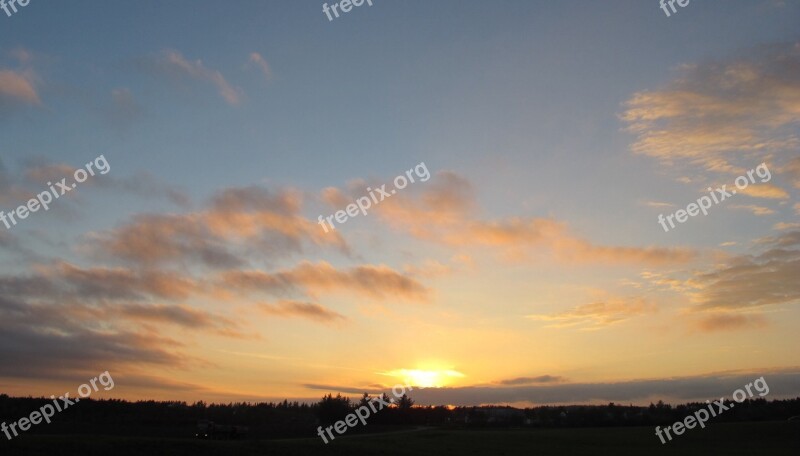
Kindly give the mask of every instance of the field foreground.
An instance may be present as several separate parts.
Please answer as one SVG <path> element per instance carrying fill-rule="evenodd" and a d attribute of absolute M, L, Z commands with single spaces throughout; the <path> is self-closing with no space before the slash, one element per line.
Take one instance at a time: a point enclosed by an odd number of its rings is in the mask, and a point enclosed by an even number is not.
<path fill-rule="evenodd" d="M 693 429 L 662 446 L 651 427 L 617 428 L 462 430 L 423 429 L 418 431 L 339 438 L 325 446 L 319 438 L 275 441 L 204 441 L 189 439 L 153 439 L 107 436 L 25 436 L 0 445 L 0 451 L 7 455 L 45 456 L 56 455 L 81 455 L 86 456 L 114 454 L 118 456 L 137 455 L 203 456 L 208 455 L 264 456 L 269 455 L 432 455 L 478 455 L 505 456 L 534 454 L 542 456 L 615 454 L 615 456 L 672 455 L 678 454 L 683 456 L 721 454 L 732 455 L 797 455 L 800 448 L 800 422 L 758 422 L 754 423 L 718 423 L 704 429 Z"/>

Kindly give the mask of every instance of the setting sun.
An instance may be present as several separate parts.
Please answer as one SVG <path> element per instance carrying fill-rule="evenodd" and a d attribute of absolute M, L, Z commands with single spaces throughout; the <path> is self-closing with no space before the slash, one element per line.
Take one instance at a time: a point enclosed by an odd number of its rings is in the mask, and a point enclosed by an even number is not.
<path fill-rule="evenodd" d="M 407 382 L 411 385 L 426 388 L 439 388 L 451 385 L 454 378 L 463 378 L 465 375 L 457 371 L 449 369 L 430 370 L 414 369 L 398 369 L 384 374 Z"/>

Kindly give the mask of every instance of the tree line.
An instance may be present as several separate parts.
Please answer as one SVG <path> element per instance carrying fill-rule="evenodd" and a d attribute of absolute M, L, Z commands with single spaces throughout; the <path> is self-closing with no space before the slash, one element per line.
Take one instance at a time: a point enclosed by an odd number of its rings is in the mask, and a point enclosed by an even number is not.
<path fill-rule="evenodd" d="M 28 432 L 47 434 L 96 434 L 177 437 L 195 436 L 199 420 L 210 420 L 221 425 L 239 425 L 249 427 L 249 438 L 277 438 L 314 437 L 318 425 L 326 426 L 342 419 L 361 405 L 365 405 L 373 398 L 365 392 L 358 400 L 344 396 L 327 394 L 317 403 L 288 402 L 262 402 L 258 403 L 236 402 L 224 404 L 197 402 L 191 404 L 178 401 L 136 401 L 83 399 L 78 406 L 72 407 L 57 416 L 51 424 L 36 426 Z M 392 405 L 369 417 L 368 425 L 356 427 L 353 432 L 374 432 L 405 426 L 488 427 L 528 426 L 533 427 L 576 427 L 668 425 L 683 418 L 701 408 L 707 407 L 706 403 L 690 403 L 674 406 L 660 402 L 646 406 L 623 405 L 612 403 L 604 405 L 537 406 L 532 408 L 419 406 L 408 396 L 403 396 Z M 762 398 L 748 399 L 708 422 L 786 420 L 800 415 L 800 398 L 768 401 Z M 45 398 L 17 398 L 1 394 L 0 399 L 0 421 L 13 422 L 51 401 Z"/>

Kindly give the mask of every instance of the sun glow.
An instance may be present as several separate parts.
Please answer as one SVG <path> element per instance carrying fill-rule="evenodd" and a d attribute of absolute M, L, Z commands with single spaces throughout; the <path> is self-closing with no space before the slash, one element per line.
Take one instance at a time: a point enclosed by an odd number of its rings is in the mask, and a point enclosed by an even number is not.
<path fill-rule="evenodd" d="M 383 374 L 397 378 L 414 386 L 425 388 L 438 388 L 448 386 L 456 379 L 466 377 L 460 372 L 449 369 L 426 370 L 422 369 L 397 369 Z"/>

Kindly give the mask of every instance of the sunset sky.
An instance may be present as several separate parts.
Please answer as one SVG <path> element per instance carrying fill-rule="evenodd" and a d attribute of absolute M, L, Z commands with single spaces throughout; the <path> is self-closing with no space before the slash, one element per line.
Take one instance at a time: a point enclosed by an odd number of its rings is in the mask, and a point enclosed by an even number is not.
<path fill-rule="evenodd" d="M 418 403 L 455 405 L 632 402 L 718 398 L 763 375 L 774 398 L 800 395 L 800 23 L 800 0 L 694 1 L 667 18 L 656 1 L 372 1 L 329 22 L 319 1 L 238 1 L 32 2 L 9 17 L 0 11 L 0 209 L 7 214 L 102 154 L 111 167 L 9 229 L 0 223 L 0 394 L 60 395 L 108 369 L 117 386 L 97 397 L 199 401 L 317 400 L 326 393 L 378 392 L 408 379 Z M 431 178 L 418 181 L 327 233 L 317 218 L 330 215 L 423 162 Z M 764 163 L 770 175 L 666 233 L 657 220 L 686 206 Z"/>

